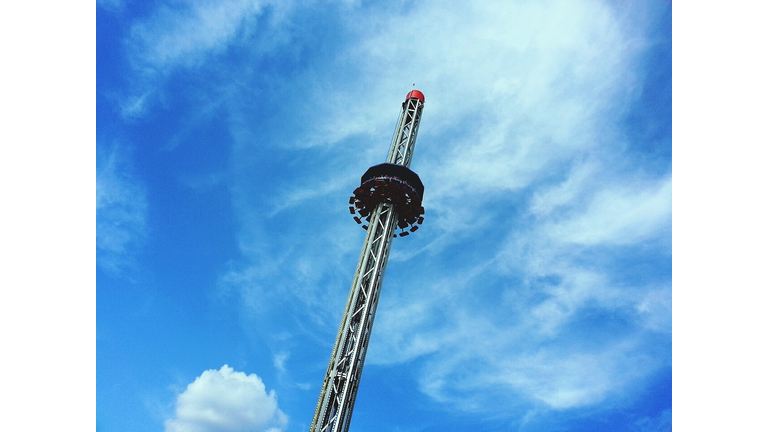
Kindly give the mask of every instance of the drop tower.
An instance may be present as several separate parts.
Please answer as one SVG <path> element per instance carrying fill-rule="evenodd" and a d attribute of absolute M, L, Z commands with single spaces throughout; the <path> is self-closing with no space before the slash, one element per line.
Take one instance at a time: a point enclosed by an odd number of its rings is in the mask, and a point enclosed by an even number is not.
<path fill-rule="evenodd" d="M 361 185 L 355 189 L 349 201 L 349 209 L 354 219 L 367 233 L 344 314 L 332 353 L 309 432 L 348 432 L 378 302 L 382 282 L 392 241 L 396 237 L 404 237 L 416 231 L 423 221 L 424 209 L 422 205 L 424 187 L 418 175 L 409 169 L 425 100 L 423 93 L 413 89 L 406 96 L 386 162 L 369 168 L 361 178 Z"/>

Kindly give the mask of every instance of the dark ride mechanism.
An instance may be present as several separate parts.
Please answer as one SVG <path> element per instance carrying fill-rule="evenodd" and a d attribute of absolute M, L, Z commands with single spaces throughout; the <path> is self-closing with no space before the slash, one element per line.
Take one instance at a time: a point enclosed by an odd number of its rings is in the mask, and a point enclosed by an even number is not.
<path fill-rule="evenodd" d="M 361 178 L 361 186 L 355 189 L 349 201 L 349 209 L 355 221 L 368 231 L 353 282 L 350 294 L 310 428 L 310 432 L 348 432 L 380 292 L 381 285 L 393 237 L 405 237 L 418 229 L 423 220 L 424 209 L 422 205 L 424 187 L 418 175 L 409 169 L 425 99 L 423 93 L 413 89 L 406 96 L 386 163 L 370 167 Z"/>

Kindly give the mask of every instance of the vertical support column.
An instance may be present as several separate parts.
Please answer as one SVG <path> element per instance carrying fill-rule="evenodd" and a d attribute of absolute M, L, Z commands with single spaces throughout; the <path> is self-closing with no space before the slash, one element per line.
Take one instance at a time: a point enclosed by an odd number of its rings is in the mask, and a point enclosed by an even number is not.
<path fill-rule="evenodd" d="M 339 333 L 336 342 L 310 430 L 314 432 L 344 432 L 348 430 L 353 408 L 370 336 L 383 278 L 397 220 L 397 213 L 391 204 L 380 203 L 374 212 L 368 232 Z"/>

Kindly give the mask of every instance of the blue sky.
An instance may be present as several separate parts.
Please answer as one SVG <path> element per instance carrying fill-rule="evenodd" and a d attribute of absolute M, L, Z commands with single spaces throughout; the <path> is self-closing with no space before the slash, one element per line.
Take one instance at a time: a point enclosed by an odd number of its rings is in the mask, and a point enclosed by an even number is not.
<path fill-rule="evenodd" d="M 671 4 L 579 1 L 523 2 L 145 2 L 99 1 L 96 12 L 96 418 L 98 431 L 303 431 L 309 426 L 365 233 L 349 216 L 347 200 L 367 167 L 384 161 L 402 100 L 413 85 L 425 94 L 426 102 L 412 167 L 425 183 L 425 222 L 415 235 L 394 241 L 351 427 L 352 431 L 594 431 L 598 430 L 661 431 L 671 430 L 672 382 L 672 61 Z"/>

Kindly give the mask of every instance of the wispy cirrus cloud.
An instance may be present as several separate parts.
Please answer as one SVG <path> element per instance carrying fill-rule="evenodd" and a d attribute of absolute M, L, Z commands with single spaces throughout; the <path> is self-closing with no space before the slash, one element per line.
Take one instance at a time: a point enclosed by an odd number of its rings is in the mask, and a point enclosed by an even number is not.
<path fill-rule="evenodd" d="M 97 6 L 101 7 L 111 12 L 119 12 L 123 10 L 125 6 L 124 0 L 97 0 Z"/>
<path fill-rule="evenodd" d="M 241 45 L 258 40 L 253 45 L 266 52 L 288 41 L 280 31 L 273 31 L 281 28 L 280 24 L 291 7 L 291 3 L 254 0 L 243 0 L 220 2 L 205 0 L 161 4 L 146 18 L 133 24 L 125 42 L 129 61 L 136 73 L 128 94 L 123 95 L 119 103 L 124 117 L 141 117 L 157 97 L 157 92 L 162 92 L 162 88 L 178 69 L 215 68 L 219 63 L 210 59 L 225 54 L 233 45 Z M 266 9 L 270 11 L 270 23 L 259 22 Z M 272 32 L 265 31 L 262 26 L 269 26 Z"/>
<path fill-rule="evenodd" d="M 590 202 L 586 203 L 586 210 L 576 217 L 554 223 L 545 228 L 550 236 L 564 242 L 586 245 L 613 244 L 633 244 L 657 234 L 663 229 L 671 230 L 671 216 L 672 190 L 671 177 L 660 179 L 652 185 L 612 185 L 596 192 Z M 639 190 L 626 189 L 627 186 L 638 188 Z"/>
<path fill-rule="evenodd" d="M 663 411 L 654 417 L 645 417 L 635 422 L 632 431 L 641 432 L 664 432 L 672 430 L 672 410 L 668 409 Z"/>
<path fill-rule="evenodd" d="M 234 38 L 241 32 L 246 21 L 259 14 L 265 2 L 249 0 L 228 2 L 198 1 L 180 3 L 173 5 L 162 5 L 146 20 L 133 25 L 130 32 L 129 45 L 132 49 L 135 66 L 139 68 L 154 68 L 162 72 L 177 66 L 187 67 L 200 65 L 207 55 L 213 55 L 223 52 Z"/>
<path fill-rule="evenodd" d="M 116 272 L 133 265 L 135 253 L 146 238 L 148 231 L 147 220 L 148 208 L 145 187 L 131 172 L 132 168 L 129 152 L 122 147 L 114 146 L 107 154 L 100 158 L 97 166 L 96 187 L 96 204 L 97 218 L 96 235 L 97 265 L 112 272 Z"/>
<path fill-rule="evenodd" d="M 419 379 L 422 391 L 459 409 L 500 411 L 506 408 L 498 405 L 500 395 L 514 396 L 555 410 L 598 404 L 610 396 L 642 387 L 644 380 L 669 364 L 669 351 L 654 344 L 658 337 L 668 338 L 671 333 L 671 284 L 663 271 L 647 280 L 622 274 L 628 266 L 614 262 L 645 248 L 660 248 L 654 242 L 668 238 L 671 227 L 671 202 L 669 178 L 646 184 L 627 183 L 584 191 L 590 198 L 563 200 L 563 194 L 576 197 L 582 194 L 569 192 L 584 174 L 577 170 L 572 177 L 544 192 L 561 206 L 543 215 L 542 207 L 551 208 L 541 199 L 533 199 L 529 210 L 535 218 L 533 224 L 520 217 L 521 229 L 498 227 L 490 232 L 508 237 L 495 252 L 474 250 L 460 254 L 451 268 L 442 266 L 433 274 L 429 265 L 418 265 L 419 271 L 387 280 L 390 285 L 377 315 L 376 343 L 370 349 L 369 362 L 375 364 L 421 363 L 423 370 Z M 429 262 L 440 258 L 424 252 L 392 265 L 408 266 L 421 259 Z M 666 245 L 655 251 L 665 256 Z"/>

